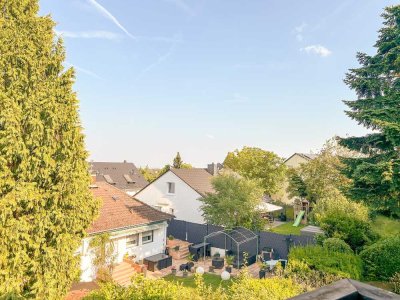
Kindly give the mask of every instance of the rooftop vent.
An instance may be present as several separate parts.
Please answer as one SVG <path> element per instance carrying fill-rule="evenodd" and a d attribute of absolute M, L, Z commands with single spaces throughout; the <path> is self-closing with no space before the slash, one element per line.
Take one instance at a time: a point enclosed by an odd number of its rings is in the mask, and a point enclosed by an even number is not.
<path fill-rule="evenodd" d="M 132 184 L 136 182 L 131 178 L 131 176 L 127 174 L 126 174 L 123 175 L 128 184 Z"/>
<path fill-rule="evenodd" d="M 110 175 L 103 175 L 103 176 L 107 183 L 115 185 L 117 183 L 115 182 L 114 182 Z"/>

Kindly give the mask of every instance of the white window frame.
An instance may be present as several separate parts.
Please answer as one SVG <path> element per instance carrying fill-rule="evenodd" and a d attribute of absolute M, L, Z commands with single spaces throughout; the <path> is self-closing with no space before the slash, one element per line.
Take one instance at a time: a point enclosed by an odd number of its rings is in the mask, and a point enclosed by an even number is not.
<path fill-rule="evenodd" d="M 142 244 L 146 244 L 150 243 L 154 241 L 154 232 L 152 229 L 151 231 L 147 231 L 142 233 L 141 238 L 141 240 Z M 151 239 L 146 241 L 143 240 L 144 236 L 145 237 L 147 236 L 151 236 Z"/>
<path fill-rule="evenodd" d="M 176 190 L 175 191 L 176 184 L 175 186 L 175 182 L 167 182 L 167 194 L 172 195 L 174 195 Z M 170 191 L 173 190 L 172 192 Z"/>
<path fill-rule="evenodd" d="M 126 237 L 126 248 L 131 248 L 135 247 L 139 245 L 139 235 L 137 234 L 132 234 Z M 129 238 L 133 237 L 136 236 L 136 244 L 130 244 L 128 243 L 129 239 Z"/>

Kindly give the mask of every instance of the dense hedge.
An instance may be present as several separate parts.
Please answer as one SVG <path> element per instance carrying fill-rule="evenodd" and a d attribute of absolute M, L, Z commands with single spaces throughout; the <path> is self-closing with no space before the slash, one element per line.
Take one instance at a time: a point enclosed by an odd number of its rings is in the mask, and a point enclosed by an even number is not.
<path fill-rule="evenodd" d="M 320 246 L 308 246 L 304 247 L 294 247 L 290 250 L 289 257 L 289 264 L 292 260 L 306 263 L 311 269 L 322 271 L 328 274 L 338 275 L 343 278 L 361 279 L 362 273 L 362 261 L 357 255 L 350 253 L 344 253 L 330 250 Z"/>
<path fill-rule="evenodd" d="M 370 280 L 387 280 L 397 272 L 400 272 L 400 237 L 398 236 L 381 240 L 369 246 L 364 250 L 360 254 L 360 258 L 361 257 L 364 263 L 364 276 Z"/>
<path fill-rule="evenodd" d="M 338 238 L 328 238 L 323 241 L 323 247 L 331 251 L 346 253 L 354 253 L 350 246 L 344 241 Z"/>
<path fill-rule="evenodd" d="M 173 300 L 177 299 L 182 300 L 237 300 L 248 299 L 271 300 L 281 300 L 290 298 L 304 292 L 304 288 L 290 278 L 280 278 L 254 279 L 245 271 L 232 281 L 231 285 L 225 288 L 220 286 L 215 290 L 210 286 L 206 285 L 201 275 L 195 275 L 194 279 L 196 284 L 195 288 L 184 287 L 181 283 L 170 282 L 163 279 L 147 279 L 140 275 L 134 276 L 131 285 L 127 287 L 123 287 L 113 283 L 109 283 L 101 285 L 100 289 L 92 292 L 83 299 L 88 300 L 123 300 L 127 299 L 134 300 Z"/>

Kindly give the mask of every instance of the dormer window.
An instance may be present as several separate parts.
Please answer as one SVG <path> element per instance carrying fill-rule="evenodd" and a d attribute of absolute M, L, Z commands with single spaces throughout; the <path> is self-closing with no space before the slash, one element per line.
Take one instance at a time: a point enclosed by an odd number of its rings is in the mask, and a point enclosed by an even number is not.
<path fill-rule="evenodd" d="M 125 174 L 123 175 L 128 184 L 134 184 L 135 182 L 129 174 Z"/>
<path fill-rule="evenodd" d="M 175 194 L 175 183 L 173 182 L 169 182 L 167 183 L 168 189 L 168 194 Z"/>

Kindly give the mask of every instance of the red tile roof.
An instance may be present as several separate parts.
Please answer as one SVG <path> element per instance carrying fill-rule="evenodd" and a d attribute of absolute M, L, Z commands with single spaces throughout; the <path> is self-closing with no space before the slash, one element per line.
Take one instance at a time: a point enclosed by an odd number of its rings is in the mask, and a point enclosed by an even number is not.
<path fill-rule="evenodd" d="M 138 200 L 132 198 L 124 192 L 113 186 L 105 182 L 96 182 L 94 186 L 91 187 L 91 191 L 96 198 L 100 198 L 101 202 L 102 202 L 99 215 L 87 232 L 90 233 L 95 233 L 114 230 L 116 229 L 146 224 L 163 221 L 173 218 L 173 216 L 158 210 Z"/>

